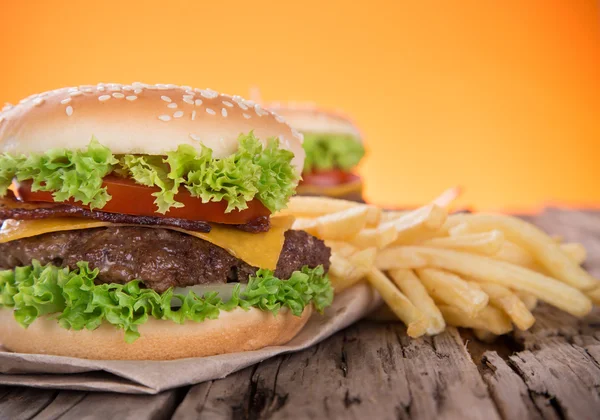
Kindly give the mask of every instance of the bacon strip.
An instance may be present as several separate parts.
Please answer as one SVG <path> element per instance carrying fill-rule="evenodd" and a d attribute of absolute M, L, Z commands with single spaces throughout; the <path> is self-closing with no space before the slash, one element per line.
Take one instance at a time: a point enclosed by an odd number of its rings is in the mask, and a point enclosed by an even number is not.
<path fill-rule="evenodd" d="M 204 232 L 210 232 L 211 228 L 208 223 L 200 221 L 191 221 L 183 219 L 157 217 L 139 216 L 115 213 L 110 213 L 99 211 L 93 211 L 75 206 L 62 204 L 42 203 L 27 203 L 9 199 L 0 199 L 0 220 L 6 219 L 25 220 L 40 219 L 60 217 L 74 217 L 98 220 L 111 223 L 144 225 L 149 226 L 155 226 L 160 225 L 179 228 L 191 231 Z"/>

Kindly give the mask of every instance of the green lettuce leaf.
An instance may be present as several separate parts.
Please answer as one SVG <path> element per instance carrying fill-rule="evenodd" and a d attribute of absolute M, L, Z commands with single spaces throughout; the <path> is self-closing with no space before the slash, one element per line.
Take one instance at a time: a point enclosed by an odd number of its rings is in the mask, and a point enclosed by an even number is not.
<path fill-rule="evenodd" d="M 251 133 L 239 135 L 239 147 L 236 153 L 222 159 L 213 158 L 211 149 L 203 146 L 200 151 L 189 145 L 180 145 L 176 151 L 167 153 L 166 157 L 147 155 L 113 155 L 110 150 L 93 139 L 86 150 L 80 151 L 53 149 L 43 154 L 16 157 L 6 154 L 0 156 L 0 197 L 5 196 L 14 177 L 20 181 L 33 180 L 32 191 L 52 191 L 55 201 L 59 202 L 73 199 L 93 208 L 101 208 L 112 198 L 102 186 L 103 177 L 111 173 L 131 178 L 139 184 L 151 187 L 158 187 L 160 191 L 153 193 L 158 213 L 166 213 L 170 209 L 184 206 L 174 198 L 182 186 L 194 196 L 200 198 L 204 203 L 226 201 L 228 205 L 225 212 L 247 209 L 247 202 L 257 198 L 272 212 L 282 209 L 293 194 L 299 178 L 291 164 L 294 153 L 280 148 L 278 140 L 270 139 L 265 146 Z"/>
<path fill-rule="evenodd" d="M 250 278 L 247 286 L 242 292 L 237 284 L 230 299 L 224 302 L 215 291 L 198 297 L 193 291 L 185 295 L 174 294 L 172 288 L 160 294 L 151 289 L 141 288 L 139 279 L 125 284 L 93 284 L 99 270 L 91 270 L 87 262 L 78 262 L 78 269 L 60 268 L 49 264 L 44 266 L 34 260 L 30 266 L 0 271 L 0 307 L 13 308 L 15 320 L 26 328 L 40 316 L 51 314 L 63 328 L 77 330 L 95 330 L 103 321 L 124 330 L 126 342 L 134 342 L 139 336 L 138 327 L 150 318 L 175 322 L 181 324 L 187 321 L 201 322 L 207 319 L 217 319 L 221 310 L 230 311 L 238 307 L 246 310 L 252 307 L 271 312 L 275 317 L 281 308 L 287 308 L 298 317 L 310 302 L 320 313 L 333 301 L 333 290 L 322 265 L 313 269 L 306 267 L 293 273 L 288 281 L 277 279 L 270 270 L 259 270 L 256 275 Z M 172 299 L 177 299 L 182 303 L 178 309 L 172 309 Z"/>
<path fill-rule="evenodd" d="M 93 208 L 101 208 L 109 201 L 111 197 L 102 186 L 102 178 L 113 171 L 114 167 L 118 162 L 112 154 L 109 149 L 99 144 L 97 140 L 93 139 L 86 150 L 76 151 L 61 149 L 52 149 L 43 154 L 35 153 L 28 156 L 23 155 L 16 157 L 6 154 L 0 155 L 0 196 L 4 196 L 14 177 L 19 181 L 32 180 L 32 191 L 48 191 L 53 192 L 54 201 L 60 202 L 73 199 Z"/>
<path fill-rule="evenodd" d="M 304 172 L 321 171 L 335 169 L 341 169 L 347 171 L 355 167 L 363 157 L 365 153 L 364 147 L 357 139 L 350 135 L 342 134 L 327 134 L 305 133 L 303 146 L 306 153 L 306 157 L 304 167 Z"/>

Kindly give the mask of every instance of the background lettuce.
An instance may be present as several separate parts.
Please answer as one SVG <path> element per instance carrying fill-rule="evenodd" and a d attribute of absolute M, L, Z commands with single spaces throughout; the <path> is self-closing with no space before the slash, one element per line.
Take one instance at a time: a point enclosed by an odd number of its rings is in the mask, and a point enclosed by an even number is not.
<path fill-rule="evenodd" d="M 0 196 L 4 196 L 13 178 L 33 181 L 32 190 L 37 191 L 52 191 L 56 202 L 73 199 L 93 208 L 102 208 L 111 197 L 102 186 L 102 178 L 113 171 L 118 175 L 130 177 L 141 185 L 157 187 L 161 190 L 153 194 L 158 212 L 163 214 L 173 207 L 184 207 L 174 198 L 182 186 L 204 202 L 225 200 L 228 204 L 226 213 L 236 209 L 242 210 L 248 207 L 247 202 L 257 198 L 272 212 L 282 209 L 294 192 L 298 179 L 291 164 L 293 153 L 279 148 L 279 140 L 271 139 L 265 147 L 251 132 L 238 138 L 239 146 L 237 152 L 223 159 L 213 158 L 211 149 L 204 147 L 199 150 L 189 145 L 180 145 L 177 150 L 164 156 L 134 155 L 114 156 L 111 151 L 93 139 L 86 150 L 78 151 L 59 149 L 53 149 L 43 154 L 16 157 L 6 154 L 0 156 Z"/>
<path fill-rule="evenodd" d="M 329 134 L 305 133 L 303 146 L 306 153 L 306 157 L 304 165 L 304 171 L 309 172 L 322 170 L 340 169 L 348 171 L 355 167 L 365 154 L 364 146 L 357 139 L 350 135 L 342 134 Z"/>
<path fill-rule="evenodd" d="M 30 266 L 0 271 L 0 307 L 13 308 L 15 318 L 23 327 L 27 327 L 39 317 L 48 314 L 53 314 L 62 327 L 75 330 L 95 330 L 102 322 L 106 322 L 124 330 L 126 342 L 133 342 L 139 337 L 138 326 L 146 322 L 150 317 L 181 324 L 187 321 L 201 322 L 207 319 L 217 319 L 221 310 L 229 311 L 239 307 L 246 310 L 252 307 L 271 312 L 275 316 L 281 308 L 286 307 L 298 317 L 310 302 L 320 312 L 333 301 L 333 290 L 322 266 L 312 269 L 305 267 L 300 271 L 294 272 L 289 280 L 284 281 L 276 278 L 270 270 L 259 270 L 255 276 L 250 278 L 247 286 L 242 293 L 238 284 L 234 290 L 231 299 L 225 302 L 214 292 L 199 296 L 192 292 L 185 295 L 174 295 L 172 288 L 160 294 L 151 289 L 141 288 L 138 279 L 125 284 L 107 284 L 95 285 L 94 280 L 98 274 L 98 270 L 91 270 L 86 262 L 78 262 L 78 269 L 59 268 L 50 264 L 43 266 L 35 260 Z M 181 300 L 181 307 L 173 309 L 170 304 L 173 298 Z"/>

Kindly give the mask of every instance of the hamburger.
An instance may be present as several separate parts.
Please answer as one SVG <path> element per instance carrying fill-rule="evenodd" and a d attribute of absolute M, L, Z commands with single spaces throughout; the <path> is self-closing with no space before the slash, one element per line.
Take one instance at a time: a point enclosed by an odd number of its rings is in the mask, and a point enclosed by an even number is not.
<path fill-rule="evenodd" d="M 327 111 L 311 105 L 290 105 L 274 104 L 269 107 L 280 115 L 293 127 L 303 133 L 304 137 L 303 147 L 306 154 L 301 181 L 297 190 L 300 195 L 311 195 L 328 196 L 363 202 L 362 193 L 363 184 L 360 177 L 353 172 L 365 154 L 361 133 L 349 118 L 338 112 Z"/>
<path fill-rule="evenodd" d="M 333 293 L 328 277 L 330 250 L 320 240 L 302 231 L 291 230 L 292 218 L 277 215 L 294 193 L 305 161 L 301 135 L 273 113 L 252 102 L 206 89 L 135 83 L 131 85 L 103 84 L 65 88 L 30 96 L 15 106 L 6 105 L 0 115 L 0 270 L 0 343 L 10 351 L 101 359 L 163 360 L 252 350 L 288 342 L 301 330 L 314 310 L 321 311 L 332 303 Z"/>

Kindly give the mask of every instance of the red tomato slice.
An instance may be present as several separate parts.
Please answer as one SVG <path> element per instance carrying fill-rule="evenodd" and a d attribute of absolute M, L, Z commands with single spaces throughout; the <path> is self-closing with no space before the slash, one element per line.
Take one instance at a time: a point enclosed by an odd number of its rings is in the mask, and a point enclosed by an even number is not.
<path fill-rule="evenodd" d="M 303 173 L 302 178 L 303 176 L 302 184 L 321 186 L 336 186 L 356 181 L 360 177 L 350 172 L 346 172 L 339 169 L 335 169 L 331 170 L 307 173 Z"/>
<path fill-rule="evenodd" d="M 172 208 L 164 215 L 156 212 L 155 198 L 151 194 L 161 190 L 156 187 L 148 187 L 140 185 L 129 179 L 112 176 L 106 176 L 103 181 L 103 186 L 107 187 L 107 191 L 113 198 L 99 211 L 144 216 L 165 217 L 228 224 L 244 224 L 259 217 L 270 215 L 270 211 L 257 199 L 248 202 L 248 208 L 240 211 L 236 209 L 226 214 L 227 201 L 202 203 L 200 198 L 192 197 L 188 191 L 183 189 L 175 196 L 176 200 L 184 204 L 182 208 Z M 19 182 L 18 191 L 19 198 L 28 202 L 54 202 L 51 192 L 31 191 L 31 181 Z M 69 199 L 68 203 L 77 206 L 88 208 L 90 207 Z"/>

